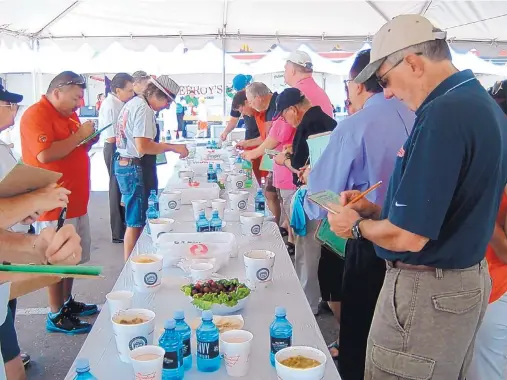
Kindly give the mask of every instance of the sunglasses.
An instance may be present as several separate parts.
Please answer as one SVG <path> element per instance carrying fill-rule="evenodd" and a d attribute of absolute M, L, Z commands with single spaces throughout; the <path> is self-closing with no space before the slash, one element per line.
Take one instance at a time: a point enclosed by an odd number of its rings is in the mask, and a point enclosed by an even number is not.
<path fill-rule="evenodd" d="M 62 83 L 57 85 L 56 88 L 61 88 L 67 86 L 76 85 L 81 87 L 86 85 L 86 82 L 84 78 L 80 76 L 81 77 L 77 78 Z"/>
<path fill-rule="evenodd" d="M 406 57 L 404 57 L 398 61 L 388 70 L 380 77 L 376 78 L 378 84 L 384 89 L 386 89 L 389 85 L 389 84 L 387 76 L 390 72 L 400 65 L 404 61 Z M 419 52 L 417 53 L 412 53 L 418 56 L 422 55 L 423 54 Z"/>
<path fill-rule="evenodd" d="M 19 104 L 15 103 L 11 103 L 7 104 L 0 104 L 0 107 L 10 107 L 11 110 L 16 110 L 16 112 L 19 108 Z"/>
<path fill-rule="evenodd" d="M 493 86 L 492 91 L 492 95 L 495 96 L 503 89 L 503 81 L 497 81 Z"/>

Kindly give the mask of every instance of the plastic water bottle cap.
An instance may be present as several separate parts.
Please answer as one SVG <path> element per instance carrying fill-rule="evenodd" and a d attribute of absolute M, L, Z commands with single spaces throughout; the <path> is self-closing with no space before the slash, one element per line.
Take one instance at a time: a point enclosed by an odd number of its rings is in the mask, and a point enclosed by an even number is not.
<path fill-rule="evenodd" d="M 207 310 L 206 310 L 202 312 L 202 319 L 205 320 L 212 320 L 213 318 L 213 313 L 211 311 Z"/>
<path fill-rule="evenodd" d="M 152 190 L 151 189 L 150 194 L 156 194 L 156 190 Z"/>
<path fill-rule="evenodd" d="M 176 324 L 176 323 L 174 319 L 169 319 L 165 321 L 164 326 L 165 329 L 174 329 Z"/>
<path fill-rule="evenodd" d="M 182 310 L 176 310 L 174 313 L 174 319 L 179 320 L 184 319 L 184 311 Z"/>
<path fill-rule="evenodd" d="M 286 311 L 285 307 L 282 307 L 280 306 L 275 308 L 275 315 L 279 317 L 287 316 L 286 315 Z"/>
<path fill-rule="evenodd" d="M 90 370 L 89 361 L 87 358 L 80 358 L 76 360 L 76 371 L 79 372 L 86 372 Z"/>
<path fill-rule="evenodd" d="M 205 211 L 203 210 L 201 210 L 199 214 L 201 216 L 205 217 Z"/>
<path fill-rule="evenodd" d="M 213 210 L 213 217 L 217 217 L 218 215 L 218 210 Z"/>

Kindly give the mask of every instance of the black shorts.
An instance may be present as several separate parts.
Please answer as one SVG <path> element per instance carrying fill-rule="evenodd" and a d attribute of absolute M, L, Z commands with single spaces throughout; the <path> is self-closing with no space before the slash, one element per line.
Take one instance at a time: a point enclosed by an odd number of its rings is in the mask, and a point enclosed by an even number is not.
<path fill-rule="evenodd" d="M 325 247 L 321 245 L 321 257 L 319 262 L 318 273 L 321 295 L 323 301 L 340 302 L 342 298 L 342 282 L 344 267 L 344 260 L 336 254 Z"/>
<path fill-rule="evenodd" d="M 10 300 L 8 306 L 7 315 L 4 323 L 0 327 L 0 338 L 1 352 L 4 362 L 7 363 L 15 358 L 20 355 L 20 350 L 14 324 L 15 311 L 16 307 L 16 300 Z"/>

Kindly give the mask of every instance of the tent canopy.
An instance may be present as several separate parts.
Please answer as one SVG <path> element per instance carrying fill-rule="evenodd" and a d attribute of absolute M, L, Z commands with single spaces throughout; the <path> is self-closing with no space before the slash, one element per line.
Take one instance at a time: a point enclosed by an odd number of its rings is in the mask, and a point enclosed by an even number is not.
<path fill-rule="evenodd" d="M 160 51 L 172 51 L 176 45 L 183 41 L 188 48 L 201 48 L 209 41 L 226 39 L 229 52 L 247 43 L 253 50 L 265 50 L 273 43 L 285 44 L 290 51 L 305 42 L 318 50 L 338 44 L 344 48 L 356 50 L 376 32 L 386 21 L 399 14 L 418 13 L 425 15 L 437 26 L 448 31 L 448 38 L 458 45 L 458 50 L 469 49 L 483 42 L 485 47 L 496 49 L 507 47 L 507 1 L 392 1 L 274 0 L 39 0 L 3 0 L 0 21 L 2 37 L 7 41 L 17 38 L 35 38 L 42 44 L 51 39 L 69 49 L 77 49 L 85 42 L 92 44 L 97 51 L 101 51 L 115 41 L 132 50 L 143 51 L 150 42 Z"/>

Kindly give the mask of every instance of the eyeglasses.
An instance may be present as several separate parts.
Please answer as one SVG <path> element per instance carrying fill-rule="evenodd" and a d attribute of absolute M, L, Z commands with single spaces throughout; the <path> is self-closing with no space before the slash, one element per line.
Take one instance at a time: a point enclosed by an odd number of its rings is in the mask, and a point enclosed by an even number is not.
<path fill-rule="evenodd" d="M 84 78 L 80 76 L 79 78 L 76 78 L 63 83 L 58 84 L 56 87 L 57 88 L 61 88 L 61 87 L 73 85 L 82 86 L 86 85 L 86 82 Z"/>
<path fill-rule="evenodd" d="M 406 57 L 404 57 L 397 62 L 388 70 L 380 77 L 377 77 L 376 79 L 379 85 L 384 89 L 386 89 L 389 85 L 389 83 L 386 77 L 390 72 L 400 65 L 404 61 Z M 423 54 L 419 52 L 417 53 L 412 53 L 418 56 L 422 55 Z"/>
<path fill-rule="evenodd" d="M 492 95 L 494 96 L 498 94 L 503 88 L 503 81 L 497 81 L 493 86 L 492 91 Z"/>
<path fill-rule="evenodd" d="M 11 110 L 16 110 L 16 112 L 19 108 L 19 104 L 15 103 L 10 103 L 6 104 L 0 104 L 0 107 L 10 107 Z"/>

